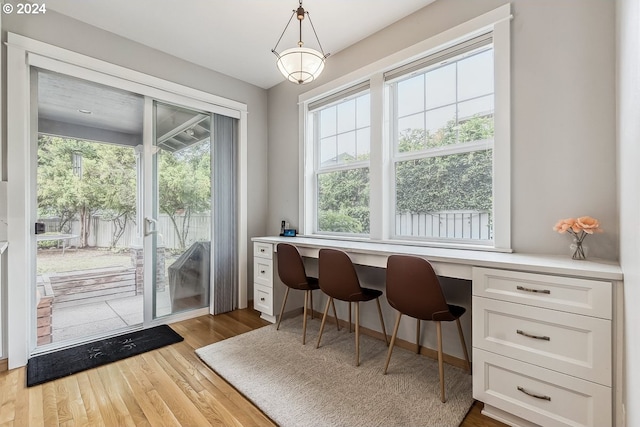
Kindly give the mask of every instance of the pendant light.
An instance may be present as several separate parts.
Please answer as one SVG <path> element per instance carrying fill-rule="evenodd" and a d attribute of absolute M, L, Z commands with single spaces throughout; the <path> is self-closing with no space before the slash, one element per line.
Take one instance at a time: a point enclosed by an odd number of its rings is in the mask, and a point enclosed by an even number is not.
<path fill-rule="evenodd" d="M 294 83 L 301 84 L 305 84 L 313 81 L 320 75 L 324 68 L 325 61 L 329 54 L 325 54 L 323 50 L 312 22 L 308 11 L 305 11 L 300 0 L 298 10 L 294 10 L 283 32 L 272 51 L 276 55 L 278 68 L 285 78 Z M 276 49 L 295 15 L 299 22 L 299 40 L 296 47 L 290 48 L 278 53 Z M 304 46 L 302 39 L 302 24 L 305 18 L 305 14 L 308 19 L 321 51 L 310 48 Z"/>

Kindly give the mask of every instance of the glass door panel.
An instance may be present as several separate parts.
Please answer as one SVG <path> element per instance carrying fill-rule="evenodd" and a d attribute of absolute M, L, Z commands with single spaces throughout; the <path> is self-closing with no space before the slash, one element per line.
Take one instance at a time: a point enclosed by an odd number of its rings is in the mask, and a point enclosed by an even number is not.
<path fill-rule="evenodd" d="M 154 128 L 153 147 L 154 157 L 152 218 L 146 219 L 151 230 L 155 271 L 153 277 L 153 319 L 183 311 L 208 307 L 210 298 L 211 256 L 211 217 L 211 114 L 154 101 Z"/>
<path fill-rule="evenodd" d="M 136 189 L 140 184 L 137 146 L 143 143 L 143 113 L 144 99 L 141 95 L 41 69 L 32 69 L 33 88 L 37 91 L 37 119 L 38 126 L 36 179 L 37 197 L 37 221 L 43 228 L 36 236 L 36 347 L 52 348 L 109 334 L 139 325 L 143 322 L 143 282 L 136 268 L 137 248 L 141 248 L 137 232 L 137 217 L 141 211 Z"/>

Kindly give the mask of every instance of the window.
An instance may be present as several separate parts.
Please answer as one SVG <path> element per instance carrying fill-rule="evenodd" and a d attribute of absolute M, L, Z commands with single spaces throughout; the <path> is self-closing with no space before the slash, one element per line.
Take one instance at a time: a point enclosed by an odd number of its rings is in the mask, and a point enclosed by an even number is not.
<path fill-rule="evenodd" d="M 388 79 L 393 172 L 391 189 L 394 202 L 393 223 L 393 238 L 420 239 L 486 243 L 492 241 L 494 108 L 494 60 L 491 39 L 485 36 L 421 60 L 420 65 L 436 62 L 416 71 L 411 71 L 399 77 L 392 71 L 393 79 Z"/>
<path fill-rule="evenodd" d="M 366 89 L 343 99 L 345 93 L 341 93 L 340 100 L 331 102 L 335 97 L 315 105 L 315 109 L 310 113 L 313 126 L 314 144 L 317 155 L 315 159 L 315 185 L 316 191 L 315 204 L 316 232 L 325 233 L 369 234 L 370 227 L 369 210 L 370 110 L 370 96 Z"/>
<path fill-rule="evenodd" d="M 483 250 L 510 251 L 511 208 L 510 201 L 510 5 L 504 5 L 494 10 L 300 95 L 303 143 L 301 152 L 303 184 L 301 188 L 300 230 L 302 235 L 328 235 L 346 238 L 368 238 L 375 241 Z M 349 87 L 349 82 L 363 82 Z"/>

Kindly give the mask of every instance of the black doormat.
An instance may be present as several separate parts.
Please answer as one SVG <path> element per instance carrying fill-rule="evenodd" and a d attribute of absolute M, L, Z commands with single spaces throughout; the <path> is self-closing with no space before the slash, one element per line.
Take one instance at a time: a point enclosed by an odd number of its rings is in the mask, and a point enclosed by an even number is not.
<path fill-rule="evenodd" d="M 100 340 L 38 356 L 29 359 L 27 366 L 27 387 L 34 386 L 129 357 L 182 341 L 183 337 L 166 325 L 159 326 L 105 339 Z"/>

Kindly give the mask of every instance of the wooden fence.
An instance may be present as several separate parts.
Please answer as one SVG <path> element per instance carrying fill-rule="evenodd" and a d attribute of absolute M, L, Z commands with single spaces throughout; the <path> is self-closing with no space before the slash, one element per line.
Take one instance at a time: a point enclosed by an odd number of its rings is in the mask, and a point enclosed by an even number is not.
<path fill-rule="evenodd" d="M 88 240 L 88 247 L 110 247 L 114 231 L 114 223 L 95 215 L 90 222 L 90 232 Z M 191 215 L 188 234 L 185 240 L 186 247 L 197 241 L 208 241 L 211 237 L 211 217 L 207 214 Z M 180 249 L 179 238 L 171 220 L 167 215 L 161 214 L 158 219 L 157 227 L 160 246 L 170 249 Z M 125 228 L 124 232 L 116 244 L 116 248 L 128 248 L 137 242 L 137 225 L 133 222 L 129 222 Z M 59 232 L 59 218 L 48 218 L 38 220 L 45 223 L 46 232 Z M 80 224 L 79 220 L 73 220 L 69 233 L 80 236 Z M 76 246 L 80 245 L 80 238 L 70 240 L 69 246 Z M 175 221 L 181 226 L 184 216 L 177 216 Z"/>
<path fill-rule="evenodd" d="M 438 212 L 415 214 L 408 213 L 396 215 L 396 223 L 395 232 L 397 236 L 410 237 L 424 237 L 465 239 L 474 240 L 488 240 L 493 238 L 491 215 L 490 212 L 466 211 L 448 211 L 446 212 Z"/>

